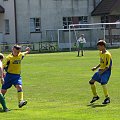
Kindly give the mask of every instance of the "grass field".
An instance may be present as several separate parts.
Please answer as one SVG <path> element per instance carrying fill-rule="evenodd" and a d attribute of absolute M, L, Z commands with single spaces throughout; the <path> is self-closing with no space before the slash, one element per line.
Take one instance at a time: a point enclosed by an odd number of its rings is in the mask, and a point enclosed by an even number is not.
<path fill-rule="evenodd" d="M 13 87 L 7 91 L 6 98 L 7 106 L 12 110 L 7 113 L 0 112 L 0 119 L 3 120 L 119 120 L 120 118 L 120 49 L 111 49 L 109 50 L 112 54 L 113 60 L 113 64 L 112 75 L 108 84 L 109 92 L 111 98 L 111 102 L 108 106 L 103 106 L 102 104 L 104 97 L 101 85 L 97 83 L 97 89 L 100 99 L 95 104 L 91 105 L 89 103 L 92 98 L 92 94 L 91 91 L 90 86 L 88 82 L 91 78 L 94 72 L 91 71 L 91 68 L 99 63 L 99 58 L 97 50 L 85 51 L 85 56 L 81 57 L 76 57 L 77 52 L 52 53 L 48 54 L 49 53 L 43 54 L 31 54 L 25 57 L 22 64 L 22 74 L 24 94 L 24 99 L 28 100 L 28 104 L 24 107 L 20 109 L 18 108 L 17 99 L 17 94 L 16 89 Z"/>

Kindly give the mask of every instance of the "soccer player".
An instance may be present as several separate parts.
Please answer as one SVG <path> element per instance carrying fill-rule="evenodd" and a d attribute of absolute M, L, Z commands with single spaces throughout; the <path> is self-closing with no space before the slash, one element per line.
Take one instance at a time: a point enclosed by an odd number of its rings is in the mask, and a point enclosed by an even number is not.
<path fill-rule="evenodd" d="M 94 74 L 92 78 L 89 82 L 91 86 L 91 89 L 93 94 L 93 98 L 90 103 L 92 103 L 99 99 L 99 97 L 96 91 L 95 81 L 96 83 L 96 81 L 100 83 L 102 86 L 105 97 L 105 99 L 102 104 L 106 104 L 110 103 L 110 99 L 107 88 L 107 84 L 109 80 L 111 74 L 112 60 L 111 55 L 106 49 L 106 42 L 103 40 L 99 40 L 97 44 L 97 46 L 100 52 L 99 54 L 100 56 L 100 64 L 99 64 L 95 67 L 92 68 L 92 72 L 93 71 L 97 69 L 99 70 Z"/>
<path fill-rule="evenodd" d="M 77 41 L 78 51 L 78 55 L 76 56 L 79 56 L 80 49 L 81 50 L 81 54 L 83 57 L 83 47 L 86 42 L 85 37 L 84 39 L 84 34 L 81 34 L 81 35 Z"/>
<path fill-rule="evenodd" d="M 16 88 L 18 93 L 18 107 L 20 108 L 28 103 L 27 102 L 26 100 L 23 100 L 23 93 L 22 84 L 22 80 L 20 75 L 21 71 L 21 62 L 25 55 L 29 53 L 30 52 L 30 48 L 28 47 L 27 47 L 25 52 L 21 52 L 21 46 L 17 45 L 14 45 L 12 49 L 12 53 L 7 56 L 6 59 L 5 64 L 4 62 L 3 66 L 6 70 L 6 75 L 4 79 L 4 85 L 3 83 L 1 91 L 4 96 L 7 91 L 7 89 L 9 89 L 13 84 Z"/>
<path fill-rule="evenodd" d="M 2 62 L 4 58 L 4 56 L 1 52 L 0 54 L 0 76 L 1 84 L 5 83 L 4 82 L 4 78 L 3 73 L 4 75 L 3 71 L 3 67 Z M 0 102 L 3 108 L 4 113 L 5 112 L 8 112 L 9 110 L 6 105 L 5 99 L 4 98 L 1 92 L 0 94 Z"/>

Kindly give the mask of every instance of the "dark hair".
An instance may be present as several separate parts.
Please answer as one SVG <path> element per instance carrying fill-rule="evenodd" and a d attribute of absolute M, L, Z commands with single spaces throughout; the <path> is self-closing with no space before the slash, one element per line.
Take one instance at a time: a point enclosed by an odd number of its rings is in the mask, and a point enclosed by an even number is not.
<path fill-rule="evenodd" d="M 0 60 L 4 58 L 4 56 L 1 52 L 0 55 Z"/>
<path fill-rule="evenodd" d="M 98 45 L 102 46 L 102 45 L 106 46 L 106 42 L 103 40 L 99 40 L 97 43 L 97 47 Z"/>
<path fill-rule="evenodd" d="M 14 45 L 13 48 L 17 49 L 15 50 L 20 50 L 21 48 L 22 47 L 18 45 Z"/>

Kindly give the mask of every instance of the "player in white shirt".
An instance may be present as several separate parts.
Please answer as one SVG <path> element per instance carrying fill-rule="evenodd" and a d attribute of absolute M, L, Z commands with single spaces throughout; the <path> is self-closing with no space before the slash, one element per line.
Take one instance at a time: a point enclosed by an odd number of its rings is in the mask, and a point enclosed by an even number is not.
<path fill-rule="evenodd" d="M 81 54 L 83 57 L 83 47 L 86 42 L 84 35 L 85 34 L 81 34 L 81 35 L 77 41 L 78 51 L 78 57 L 79 55 L 80 50 L 81 50 Z"/>

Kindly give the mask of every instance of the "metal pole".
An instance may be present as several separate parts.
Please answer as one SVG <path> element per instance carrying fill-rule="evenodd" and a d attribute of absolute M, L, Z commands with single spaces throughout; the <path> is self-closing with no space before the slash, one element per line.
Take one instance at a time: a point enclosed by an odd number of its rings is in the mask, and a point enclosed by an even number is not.
<path fill-rule="evenodd" d="M 15 43 L 17 44 L 18 43 L 17 32 L 17 21 L 16 8 L 16 0 L 14 0 L 14 9 L 15 21 Z"/>
<path fill-rule="evenodd" d="M 71 32 L 70 28 L 71 26 L 69 24 L 69 48 L 71 52 Z"/>
<path fill-rule="evenodd" d="M 60 47 L 59 43 L 60 42 L 59 38 L 60 40 L 59 35 L 59 29 L 57 30 L 58 34 L 58 51 Z"/>

